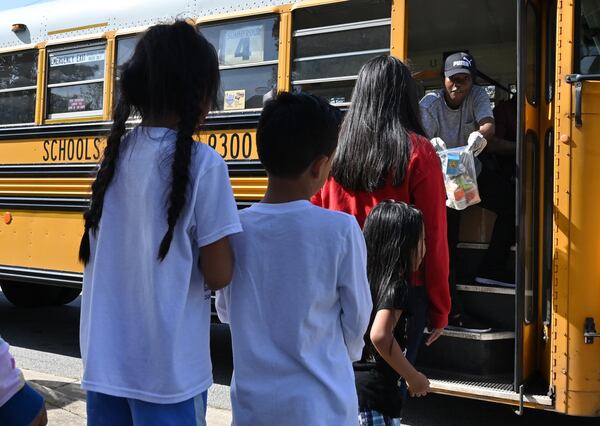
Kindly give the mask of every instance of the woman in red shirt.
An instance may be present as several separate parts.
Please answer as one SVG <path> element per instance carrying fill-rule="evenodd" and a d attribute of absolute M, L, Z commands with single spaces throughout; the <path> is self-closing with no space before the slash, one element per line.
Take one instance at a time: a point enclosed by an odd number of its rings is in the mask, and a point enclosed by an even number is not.
<path fill-rule="evenodd" d="M 427 250 L 423 264 L 414 279 L 412 314 L 408 332 L 407 357 L 411 363 L 415 362 L 425 326 L 429 326 L 431 333 L 426 342 L 428 346 L 439 337 L 447 324 L 450 307 L 450 298 L 448 281 L 449 265 L 444 181 L 438 157 L 422 128 L 415 82 L 408 68 L 396 58 L 386 54 L 369 60 L 361 69 L 353 92 L 351 105 L 341 127 L 338 146 L 333 162 L 331 174 L 321 190 L 311 199 L 314 204 L 330 209 L 342 211 L 354 215 L 362 228 L 369 211 L 382 200 L 391 199 L 412 204 L 423 213 Z"/>

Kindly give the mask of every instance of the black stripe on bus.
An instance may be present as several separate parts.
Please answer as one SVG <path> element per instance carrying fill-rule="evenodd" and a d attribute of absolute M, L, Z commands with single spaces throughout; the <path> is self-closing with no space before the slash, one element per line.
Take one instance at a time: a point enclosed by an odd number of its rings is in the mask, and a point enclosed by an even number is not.
<path fill-rule="evenodd" d="M 63 198 L 41 197 L 6 197 L 0 196 L 0 209 L 34 210 L 39 211 L 59 211 L 69 212 L 78 211 L 83 212 L 89 207 L 90 198 Z M 245 201 L 237 201 L 237 209 L 243 209 L 259 201 L 260 200 L 253 200 Z"/>
<path fill-rule="evenodd" d="M 36 126 L 8 127 L 0 128 L 0 140 L 5 140 L 47 137 L 89 135 L 87 136 L 102 135 L 108 136 L 112 124 L 109 120 L 101 122 L 48 124 Z M 203 131 L 234 130 L 239 129 L 256 129 L 260 114 L 258 113 L 242 114 L 232 115 L 228 114 L 220 115 L 211 115 L 207 118 L 203 127 L 198 130 Z M 127 123 L 127 129 L 130 130 L 140 123 L 135 121 L 131 121 Z"/>
<path fill-rule="evenodd" d="M 83 274 L 81 273 L 65 272 L 32 268 L 13 267 L 0 265 L 0 279 L 3 279 L 7 281 L 17 281 L 69 287 L 76 288 L 81 288 L 83 279 Z"/>
<path fill-rule="evenodd" d="M 42 197 L 12 197 L 0 196 L 0 208 L 5 209 L 35 210 L 54 211 L 85 211 L 89 205 L 89 198 L 64 198 Z"/>
<path fill-rule="evenodd" d="M 94 177 L 98 167 L 98 163 L 74 164 L 30 164 L 4 165 L 0 164 L 0 177 Z M 255 176 L 266 177 L 266 172 L 260 161 L 227 161 L 230 177 L 253 177 Z"/>
<path fill-rule="evenodd" d="M 258 161 L 226 161 L 228 166 L 229 172 L 229 177 L 267 177 L 266 172 L 262 164 Z"/>
<path fill-rule="evenodd" d="M 91 177 L 95 175 L 98 166 L 97 163 L 85 164 L 34 164 L 0 165 L 0 177 Z"/>
<path fill-rule="evenodd" d="M 106 135 L 109 133 L 111 124 L 110 122 L 94 122 L 90 123 L 81 123 L 59 124 L 35 126 L 4 128 L 0 128 L 0 140 L 28 139 L 43 138 L 85 135 L 89 136 L 100 135 Z"/>

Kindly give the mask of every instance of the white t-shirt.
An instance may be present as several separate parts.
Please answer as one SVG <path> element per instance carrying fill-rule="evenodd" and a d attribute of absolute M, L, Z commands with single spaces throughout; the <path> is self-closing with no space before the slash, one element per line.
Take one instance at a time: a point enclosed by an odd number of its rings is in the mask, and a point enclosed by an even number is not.
<path fill-rule="evenodd" d="M 84 366 L 83 389 L 121 397 L 133 398 L 154 403 L 177 403 L 193 397 L 206 390 L 212 383 L 212 369 L 209 350 L 210 293 L 198 268 L 199 248 L 242 230 L 229 180 L 226 164 L 214 150 L 202 144 L 194 144 L 186 203 L 177 222 L 169 252 L 162 262 L 157 261 L 159 245 L 167 229 L 167 202 L 171 186 L 171 160 L 175 146 L 176 132 L 165 128 L 137 127 L 123 141 L 116 172 L 106 193 L 101 219 L 96 237 L 90 234 L 91 256 L 84 272 L 80 336 L 81 353 Z"/>
<path fill-rule="evenodd" d="M 9 351 L 9 346 L 0 336 L 0 407 L 4 405 L 7 402 L 23 387 L 24 383 L 20 370 L 16 368 L 15 362 Z"/>
<path fill-rule="evenodd" d="M 239 213 L 245 233 L 231 237 L 236 259 L 236 267 L 231 285 L 217 294 L 217 310 L 221 320 L 230 324 L 233 348 L 234 368 L 231 390 L 234 426 L 267 424 L 341 426 L 358 424 L 358 405 L 351 362 L 360 359 L 372 307 L 371 297 L 366 274 L 366 249 L 363 235 L 355 219 L 349 215 L 316 207 L 306 200 L 279 204 L 256 204 Z"/>

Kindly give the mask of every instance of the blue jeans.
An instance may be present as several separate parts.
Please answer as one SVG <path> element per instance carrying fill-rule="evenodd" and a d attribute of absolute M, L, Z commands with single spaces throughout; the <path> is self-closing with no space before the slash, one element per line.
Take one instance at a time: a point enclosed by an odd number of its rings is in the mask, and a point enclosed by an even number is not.
<path fill-rule="evenodd" d="M 408 321 L 408 325 L 406 351 L 406 359 L 414 366 L 417 358 L 419 349 L 422 343 L 424 335 L 424 330 L 427 324 L 427 317 L 428 299 L 425 286 L 420 286 L 411 288 L 409 307 L 411 314 Z M 401 381 L 401 392 L 403 401 L 407 399 L 408 394 L 406 382 L 403 378 Z"/>

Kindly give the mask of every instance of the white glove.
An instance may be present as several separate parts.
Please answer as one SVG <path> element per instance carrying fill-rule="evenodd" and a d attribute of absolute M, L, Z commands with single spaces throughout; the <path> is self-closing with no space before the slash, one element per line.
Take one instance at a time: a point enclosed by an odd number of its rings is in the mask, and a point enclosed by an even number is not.
<path fill-rule="evenodd" d="M 474 153 L 472 154 L 476 157 L 483 151 L 487 144 L 487 141 L 479 131 L 474 131 L 469 135 L 467 144 L 470 151 Z"/>
<path fill-rule="evenodd" d="M 447 149 L 445 142 L 440 138 L 439 137 L 435 137 L 430 140 L 430 141 L 437 153 L 438 152 L 443 151 Z"/>

